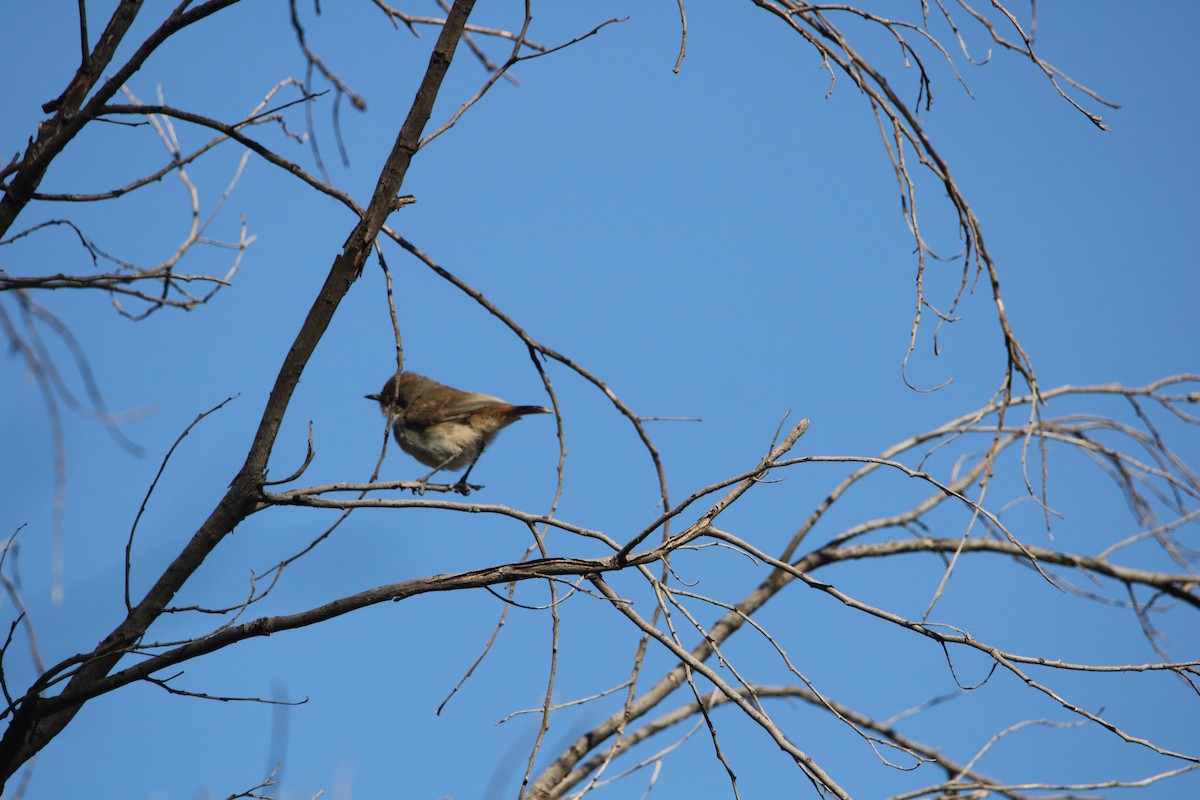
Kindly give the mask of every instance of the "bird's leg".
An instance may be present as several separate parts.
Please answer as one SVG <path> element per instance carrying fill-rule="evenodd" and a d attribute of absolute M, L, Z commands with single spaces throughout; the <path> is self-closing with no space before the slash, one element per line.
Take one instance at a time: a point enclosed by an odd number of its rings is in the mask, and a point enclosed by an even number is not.
<path fill-rule="evenodd" d="M 451 488 L 455 491 L 465 496 L 469 495 L 470 491 L 485 488 L 481 485 L 472 485 L 467 483 L 467 479 L 470 473 L 478 459 L 476 455 L 476 459 L 471 463 L 466 471 L 460 479 Z"/>
<path fill-rule="evenodd" d="M 449 486 L 450 490 L 461 494 L 465 496 L 469 494 L 471 490 L 478 490 L 485 487 L 478 485 L 471 485 L 466 482 L 467 477 L 475 464 L 474 460 L 459 481 Z M 428 486 L 429 480 L 457 456 L 452 456 L 444 461 L 435 469 L 417 481 L 413 488 L 414 494 L 423 495 Z"/>
<path fill-rule="evenodd" d="M 417 484 L 412 488 L 415 494 L 422 497 L 428 485 L 429 480 L 442 468 L 440 466 L 415 482 Z"/>
<path fill-rule="evenodd" d="M 417 486 L 413 487 L 414 494 L 423 495 L 428 486 L 428 482 L 435 474 L 443 469 L 446 465 L 452 461 L 454 457 L 453 456 L 445 460 L 429 473 L 416 482 Z"/>

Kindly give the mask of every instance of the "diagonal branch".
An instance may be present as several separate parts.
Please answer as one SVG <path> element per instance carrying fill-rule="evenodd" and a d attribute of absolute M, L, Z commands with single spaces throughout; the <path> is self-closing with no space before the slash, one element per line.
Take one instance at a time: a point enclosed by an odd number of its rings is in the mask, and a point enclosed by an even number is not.
<path fill-rule="evenodd" d="M 69 681 L 63 695 L 82 699 L 67 702 L 39 697 L 42 690 L 55 676 L 46 673 L 35 682 L 23 698 L 0 744 L 0 781 L 5 780 L 63 730 L 87 698 L 92 696 L 124 654 L 134 647 L 168 603 L 223 538 L 256 509 L 260 497 L 267 464 L 286 409 L 306 365 L 341 302 L 357 278 L 388 215 L 397 207 L 397 196 L 473 5 L 473 0 L 457 0 L 442 30 L 411 108 L 378 179 L 371 201 L 332 265 L 326 279 L 283 362 L 245 460 L 226 493 L 188 543 L 124 620 L 102 641 Z M 202 11 L 210 13 L 232 0 L 213 0 L 181 16 L 189 18 Z M 99 94 L 89 106 L 87 117 L 95 113 L 109 98 Z M 164 29 L 160 28 L 139 51 L 154 50 Z M 5 207 L 0 203 L 0 231 L 4 230 Z"/>

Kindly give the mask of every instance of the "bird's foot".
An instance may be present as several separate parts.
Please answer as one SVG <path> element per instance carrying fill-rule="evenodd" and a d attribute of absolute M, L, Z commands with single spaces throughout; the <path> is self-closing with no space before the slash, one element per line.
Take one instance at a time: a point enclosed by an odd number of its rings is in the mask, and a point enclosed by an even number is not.
<path fill-rule="evenodd" d="M 469 495 L 472 490 L 480 490 L 485 487 L 482 485 L 476 485 L 467 483 L 463 480 L 461 480 L 450 487 L 451 491 L 457 492 L 465 497 Z"/>

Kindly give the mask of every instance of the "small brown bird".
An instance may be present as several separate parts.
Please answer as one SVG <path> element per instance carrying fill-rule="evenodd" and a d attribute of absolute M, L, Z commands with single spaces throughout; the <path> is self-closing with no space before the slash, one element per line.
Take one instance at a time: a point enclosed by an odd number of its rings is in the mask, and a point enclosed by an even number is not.
<path fill-rule="evenodd" d="M 515 406 L 497 397 L 458 390 L 412 372 L 403 372 L 390 378 L 380 393 L 364 396 L 378 402 L 384 415 L 390 418 L 395 439 L 403 451 L 434 470 L 420 480 L 420 494 L 431 477 L 441 469 L 456 470 L 466 466 L 467 470 L 454 486 L 465 495 L 471 487 L 466 482 L 471 470 L 484 450 L 501 429 L 527 414 L 551 413 L 547 408 L 531 405 Z"/>

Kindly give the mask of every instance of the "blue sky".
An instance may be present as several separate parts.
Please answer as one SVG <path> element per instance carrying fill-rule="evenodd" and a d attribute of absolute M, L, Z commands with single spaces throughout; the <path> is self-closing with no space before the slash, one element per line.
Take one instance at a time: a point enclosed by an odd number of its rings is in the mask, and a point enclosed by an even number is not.
<path fill-rule="evenodd" d="M 907 377 L 940 393 L 912 393 L 900 378 L 913 308 L 914 258 L 891 171 L 866 102 L 843 76 L 833 90 L 812 51 L 757 8 L 689 6 L 688 56 L 676 75 L 676 5 L 599 3 L 537 8 L 531 39 L 557 45 L 612 17 L 627 18 L 563 52 L 518 66 L 519 88 L 501 82 L 450 131 L 417 154 L 403 190 L 419 200 L 392 218 L 394 226 L 547 344 L 599 374 L 640 415 L 702 417 L 703 423 L 652 423 L 675 499 L 757 463 L 785 414 L 813 420 L 796 453 L 866 455 L 985 403 L 1003 375 L 999 333 L 985 283 L 965 301 L 936 358 L 925 329 Z M 1139 11 L 1105 0 L 1040 4 L 1037 46 L 1046 59 L 1117 104 L 1103 133 L 1061 100 L 1035 67 L 999 52 L 987 66 L 959 65 L 973 99 L 932 56 L 935 103 L 921 118 L 978 215 L 1001 273 L 1008 311 L 1044 385 L 1147 381 L 1200 368 L 1195 257 L 1197 73 L 1190 54 L 1200 10 L 1188 3 Z M 198 413 L 237 395 L 184 440 L 140 525 L 133 585 L 143 589 L 204 518 L 240 464 L 280 362 L 353 221 L 348 212 L 253 157 L 210 234 L 235 239 L 242 213 L 255 239 L 233 284 L 193 313 L 162 312 L 135 324 L 117 316 L 103 295 L 59 292 L 37 298 L 73 326 L 112 409 L 146 411 L 124 430 L 146 455 L 127 454 L 95 422 L 67 413 L 66 600 L 50 602 L 53 470 L 48 422 L 38 392 L 17 358 L 3 360 L 0 529 L 20 533 L 22 589 L 49 663 L 95 644 L 120 619 L 123 548 L 132 518 L 169 445 Z M 433 711 L 479 653 L 503 608 L 481 591 L 377 606 L 316 629 L 248 642 L 188 666 L 180 685 L 212 694 L 310 697 L 288 713 L 282 797 L 513 797 L 536 728 L 533 715 L 493 724 L 541 701 L 548 659 L 548 615 L 513 608 L 494 652 L 440 718 Z M 170 697 L 148 684 L 93 701 L 37 761 L 29 797 L 74 797 L 104 786 L 128 798 L 223 797 L 256 783 L 271 757 L 272 708 Z M 372 263 L 346 299 L 301 380 L 273 458 L 271 476 L 288 475 L 302 460 L 310 420 L 318 452 L 305 483 L 367 479 L 377 456 L 383 421 L 362 395 L 378 390 L 394 366 L 382 276 Z M 282 584 L 261 614 L 296 611 L 374 585 L 516 559 L 529 543 L 526 531 L 493 518 L 359 512 Z M 829 598 L 794 588 L 765 611 L 795 661 L 825 692 L 883 718 L 955 689 L 939 651 L 832 607 Z M 369 2 L 306 17 L 310 43 L 369 104 L 365 113 L 340 108 L 350 167 L 336 158 L 327 94 L 312 111 L 332 180 L 365 203 L 436 34 L 393 31 Z M 133 79 L 134 94 L 229 120 L 247 112 L 278 79 L 304 74 L 282 4 L 248 3 L 189 31 Z M 452 385 L 527 403 L 547 402 L 523 345 L 479 306 L 400 251 L 389 248 L 408 366 Z M 1059 601 L 1050 588 L 997 561 L 963 568 L 939 612 L 1002 646 L 1094 662 L 1156 660 L 1127 613 Z M 570 451 L 560 517 L 624 538 L 657 515 L 654 474 L 629 426 L 581 379 L 551 365 Z M 72 73 L 78 37 L 70 14 L 42 3 L 0 8 L 10 71 L 0 138 L 15 153 Z M 1072 780 L 1140 778 L 1166 767 L 1107 734 L 1038 728 L 1012 735 L 981 763 L 982 771 L 1044 779 L 1054 764 Z M 187 227 L 187 197 L 171 177 L 116 204 L 30 208 L 24 224 L 70 215 L 107 251 L 149 262 L 169 253 Z M 250 576 L 313 539 L 333 517 L 294 510 L 256 515 L 229 538 L 177 602 L 238 602 Z M 471 476 L 488 487 L 478 500 L 544 512 L 553 500 L 557 446 L 550 418 L 529 418 L 502 434 Z M 992 685 L 906 721 L 907 731 L 968 758 L 999 726 L 1066 715 L 998 677 Z M 589 599 L 564 604 L 557 701 L 590 695 L 623 680 L 633 635 Z M 98 191 L 164 164 L 165 152 L 149 130 L 93 125 L 48 173 L 43 191 Z M 1080 678 L 1074 696 L 1190 754 L 1200 752 L 1192 713 L 1161 722 L 1194 697 L 1166 675 L 1154 683 Z M 1051 494 L 1061 504 L 1055 542 L 1085 553 L 1137 531 L 1118 498 L 1082 464 L 1065 455 Z M 933 779 L 879 768 L 868 748 L 808 708 L 782 712 L 797 740 L 859 797 L 885 796 Z M 846 470 L 820 466 L 757 489 L 723 524 L 768 550 L 784 541 Z M 941 572 L 916 561 L 820 576 L 861 597 L 919 615 Z M 794 790 L 799 776 L 770 741 L 725 711 L 726 746 L 747 798 Z M 729 790 L 702 731 L 667 762 L 655 793 L 694 797 Z M 14 274 L 86 270 L 78 245 L 57 231 L 0 249 L 0 267 Z M 680 561 L 713 592 L 736 599 L 762 575 L 737 556 Z M 822 536 L 923 495 L 893 476 L 835 514 Z M 228 183 L 242 152 L 226 144 L 190 170 L 207 211 Z M 433 117 L 437 126 L 485 80 L 478 63 L 460 50 Z M 922 185 L 925 229 L 945 253 L 959 247 L 939 187 Z M 882 60 L 902 97 L 915 99 L 917 83 L 885 41 L 867 34 L 863 50 Z M 612 709 L 588 708 L 555 721 L 542 751 L 548 755 Z M 735 643 L 766 683 L 787 678 L 758 642 Z M 1166 622 L 1173 658 L 1196 658 L 1196 627 Z M 160 642 L 204 631 L 213 620 L 169 619 L 152 632 Z M 511 3 L 479 10 L 477 22 L 515 28 L 520 9 Z M 927 281 L 942 302 L 959 275 L 956 264 L 933 265 Z M 1178 798 L 1200 788 L 1197 776 L 1147 790 L 1145 797 Z M 384 477 L 417 478 L 420 466 L 392 448 Z M 225 271 L 229 251 L 196 251 L 191 271 Z M 310 150 L 264 130 L 262 139 L 307 166 Z M 1013 512 L 1031 543 L 1048 544 L 1033 512 Z M 29 681 L 28 659 L 9 653 L 8 685 Z M 639 796 L 644 777 L 608 790 L 608 797 Z M 597 554 L 593 546 L 561 538 L 558 553 Z M 207 142 L 207 133 L 178 125 L 185 148 Z M 998 485 L 998 506 L 1021 494 L 1016 479 Z M 543 587 L 522 586 L 519 600 L 544 603 Z M 983 665 L 966 658 L 964 683 L 980 679 Z M 93 33 L 112 3 L 90 5 Z M 1194 433 L 1179 454 L 1200 464 Z M 150 3 L 147 20 L 166 14 L 169 4 Z M 977 53 L 987 44 L 965 23 Z M 1115 403 L 1085 410 L 1124 414 Z"/>

